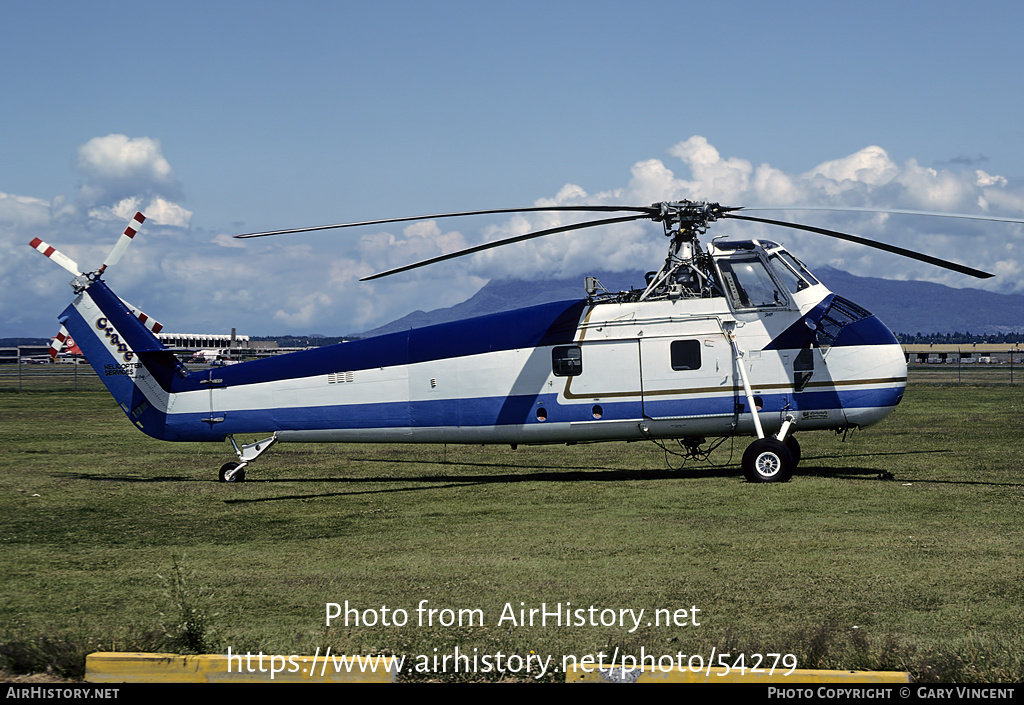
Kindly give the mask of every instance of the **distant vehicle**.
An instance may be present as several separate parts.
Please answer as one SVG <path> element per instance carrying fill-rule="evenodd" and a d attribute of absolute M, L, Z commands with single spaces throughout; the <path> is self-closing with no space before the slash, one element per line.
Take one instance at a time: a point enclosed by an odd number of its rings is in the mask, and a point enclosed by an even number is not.
<path fill-rule="evenodd" d="M 192 362 L 198 363 L 202 363 L 216 360 L 222 351 L 215 349 L 202 349 L 194 352 L 192 356 Z"/>

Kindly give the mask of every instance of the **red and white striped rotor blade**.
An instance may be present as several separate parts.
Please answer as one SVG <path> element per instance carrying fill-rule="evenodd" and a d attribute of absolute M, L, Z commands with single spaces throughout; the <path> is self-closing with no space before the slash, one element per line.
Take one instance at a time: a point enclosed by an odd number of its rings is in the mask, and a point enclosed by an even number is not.
<path fill-rule="evenodd" d="M 42 253 L 64 269 L 76 276 L 81 276 L 81 273 L 76 262 L 37 237 L 30 242 L 30 246 Z"/>
<path fill-rule="evenodd" d="M 114 265 L 121 257 L 142 225 L 146 218 L 141 212 L 137 212 L 106 258 L 98 272 L 102 274 L 108 266 Z"/>
<path fill-rule="evenodd" d="M 163 325 L 155 319 L 149 316 L 138 307 L 121 298 L 121 302 L 126 305 L 133 315 L 137 317 L 152 333 L 157 334 L 162 330 Z"/>
<path fill-rule="evenodd" d="M 51 359 L 56 359 L 69 337 L 69 333 L 65 327 L 62 325 L 58 333 L 51 342 L 48 352 Z"/>

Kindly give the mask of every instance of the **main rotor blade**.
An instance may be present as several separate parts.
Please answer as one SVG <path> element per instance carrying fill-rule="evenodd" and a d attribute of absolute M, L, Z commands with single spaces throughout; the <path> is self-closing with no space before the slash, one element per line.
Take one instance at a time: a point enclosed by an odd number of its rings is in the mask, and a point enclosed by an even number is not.
<path fill-rule="evenodd" d="M 807 231 L 853 242 L 910 258 L 978 278 L 992 278 L 993 274 L 982 271 L 903 248 L 856 236 L 832 230 L 794 223 L 725 213 L 721 217 L 757 222 Z"/>
<path fill-rule="evenodd" d="M 413 221 L 479 215 L 519 213 L 524 212 L 565 211 L 590 212 L 619 212 L 624 211 L 648 214 L 655 214 L 657 210 L 650 207 L 622 206 L 549 206 L 507 209 L 497 209 L 415 216 L 345 223 L 243 234 L 233 236 L 238 239 L 252 238 L 333 229 Z"/>
<path fill-rule="evenodd" d="M 491 242 L 414 263 L 365 277 L 359 281 L 366 281 L 376 279 L 451 259 L 502 246 L 557 233 L 611 224 L 627 222 L 651 217 L 645 212 L 639 215 L 626 216 L 571 224 L 525 234 Z"/>
<path fill-rule="evenodd" d="M 776 206 L 766 207 L 742 207 L 743 211 L 818 211 L 853 212 L 907 215 L 928 216 L 1013 223 L 1024 224 L 1024 219 L 984 215 L 898 209 L 884 209 L 860 207 L 799 206 Z"/>

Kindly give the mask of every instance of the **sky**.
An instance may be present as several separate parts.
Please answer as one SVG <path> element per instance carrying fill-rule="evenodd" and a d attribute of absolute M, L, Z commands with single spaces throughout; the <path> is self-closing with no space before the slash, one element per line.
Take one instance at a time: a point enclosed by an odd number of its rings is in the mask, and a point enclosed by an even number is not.
<path fill-rule="evenodd" d="M 738 206 L 846 206 L 984 214 L 1024 218 L 1024 48 L 1016 36 L 1024 22 L 1024 5 L 1017 2 L 666 2 L 658 1 L 372 2 L 24 2 L 1 0 L 5 19 L 0 28 L 0 252 L 0 337 L 54 335 L 59 314 L 73 298 L 66 273 L 27 246 L 38 236 L 90 271 L 98 267 L 137 208 L 149 218 L 123 258 L 103 276 L 114 291 L 175 332 L 262 335 L 357 334 L 418 309 L 431 310 L 462 302 L 492 278 L 580 277 L 596 271 L 646 271 L 662 264 L 666 244 L 659 225 L 640 222 L 551 236 L 367 283 L 358 277 L 498 238 L 570 221 L 564 214 L 455 218 L 238 241 L 237 233 L 414 215 L 539 205 L 642 204 L 687 198 Z M 858 274 L 1024 293 L 1024 228 L 1018 225 L 911 216 L 793 211 L 766 215 L 836 229 L 968 264 L 998 275 L 984 282 L 892 255 L 807 233 L 746 223 L 716 223 L 709 234 L 780 241 L 812 268 L 830 265 Z"/>

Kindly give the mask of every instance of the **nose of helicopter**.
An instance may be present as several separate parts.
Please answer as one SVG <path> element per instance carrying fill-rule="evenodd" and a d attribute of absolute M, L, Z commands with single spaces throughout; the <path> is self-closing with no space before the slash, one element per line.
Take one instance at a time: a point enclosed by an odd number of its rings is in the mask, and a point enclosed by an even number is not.
<path fill-rule="evenodd" d="M 849 425 L 863 427 L 879 422 L 893 411 L 902 400 L 905 390 L 907 378 L 906 358 L 902 348 L 889 331 L 885 329 L 892 341 L 885 344 L 843 347 L 831 351 L 830 367 L 841 359 L 847 370 L 839 394 L 844 414 Z M 885 328 L 877 319 L 873 319 L 878 326 Z"/>

